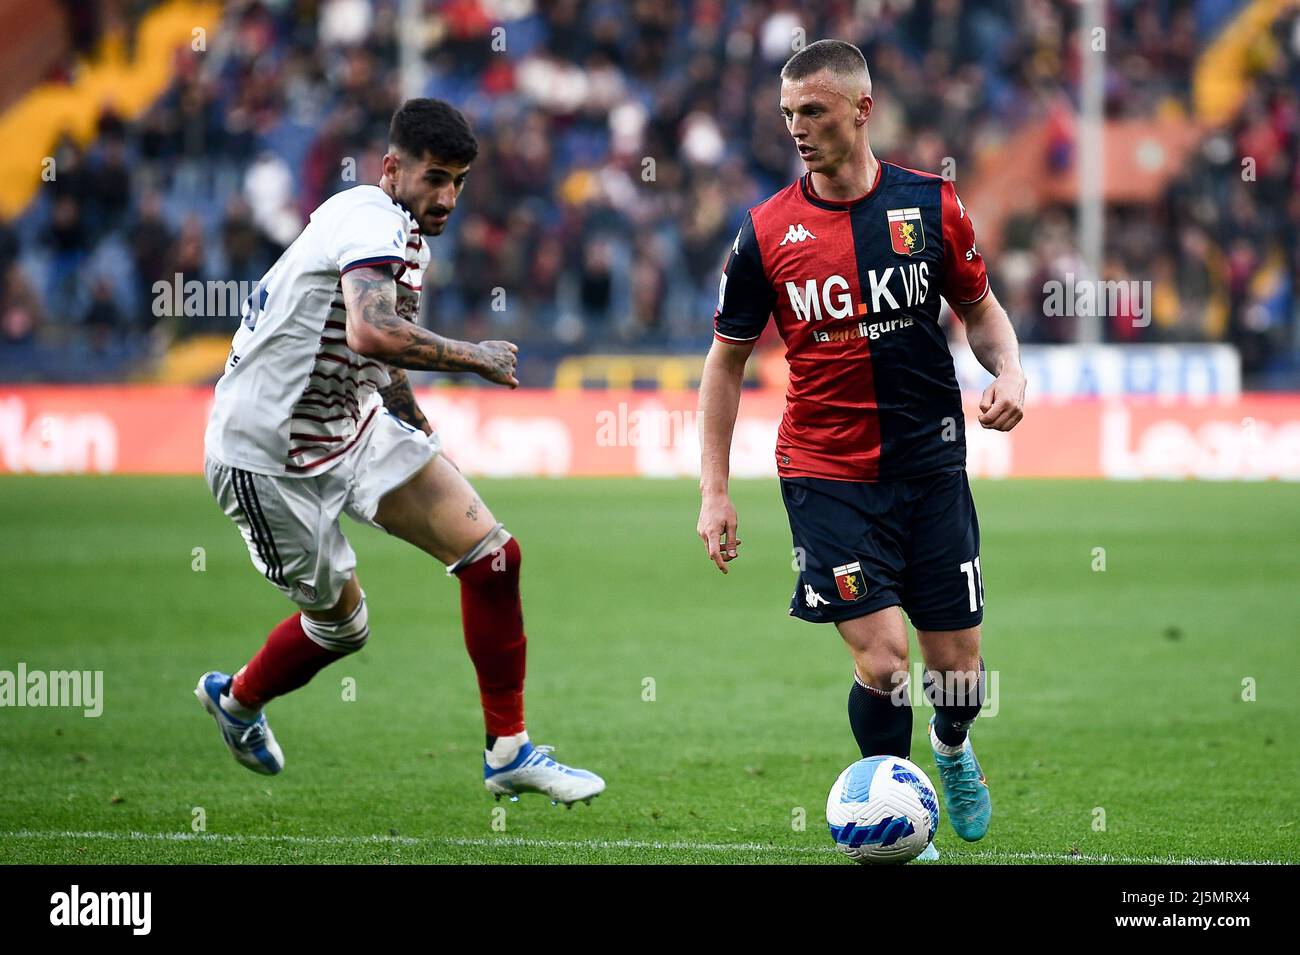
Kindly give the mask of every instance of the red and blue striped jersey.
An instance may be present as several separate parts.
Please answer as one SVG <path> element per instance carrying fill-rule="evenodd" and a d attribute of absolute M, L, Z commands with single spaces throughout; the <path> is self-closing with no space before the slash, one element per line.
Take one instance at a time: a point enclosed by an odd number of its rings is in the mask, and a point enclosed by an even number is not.
<path fill-rule="evenodd" d="M 808 174 L 747 212 L 724 268 L 714 322 L 716 339 L 731 343 L 756 341 L 774 314 L 790 370 L 786 407 L 778 433 L 776 452 L 779 475 L 861 481 L 897 480 L 965 468 L 965 441 L 960 391 L 944 333 L 939 324 L 940 296 L 960 307 L 976 303 L 988 293 L 988 280 L 970 219 L 949 180 L 882 162 L 871 190 L 854 200 L 836 201 L 816 196 Z"/>

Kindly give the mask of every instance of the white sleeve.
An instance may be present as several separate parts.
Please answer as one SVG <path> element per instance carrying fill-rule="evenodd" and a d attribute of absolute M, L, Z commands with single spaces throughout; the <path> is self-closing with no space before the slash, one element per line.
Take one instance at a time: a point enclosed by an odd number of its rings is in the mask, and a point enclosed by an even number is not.
<path fill-rule="evenodd" d="M 405 269 L 408 220 L 399 207 L 380 190 L 362 189 L 355 202 L 348 203 L 333 216 L 333 221 L 326 231 L 327 257 L 342 274 L 359 267 L 391 265 L 395 274 L 399 274 Z"/>

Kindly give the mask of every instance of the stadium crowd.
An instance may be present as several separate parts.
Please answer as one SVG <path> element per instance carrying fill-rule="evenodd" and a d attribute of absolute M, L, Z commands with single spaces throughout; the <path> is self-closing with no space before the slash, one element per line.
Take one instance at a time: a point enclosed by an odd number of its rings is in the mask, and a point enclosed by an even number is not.
<path fill-rule="evenodd" d="M 778 110 L 779 68 L 799 38 L 842 37 L 860 43 L 872 69 L 878 103 L 870 131 L 877 156 L 919 169 L 972 168 L 975 153 L 1028 121 L 1047 121 L 1076 95 L 1075 4 L 1045 0 L 845 0 L 808 7 L 783 1 L 500 2 L 427 2 L 418 43 L 429 78 L 423 93 L 451 100 L 472 118 L 483 149 L 426 280 L 425 322 L 449 335 L 514 338 L 525 346 L 524 383 L 543 384 L 556 357 L 583 350 L 699 351 L 708 343 L 721 263 L 744 210 L 801 172 Z M 376 182 L 389 117 L 401 98 L 397 0 L 233 0 L 206 53 L 178 55 L 172 87 L 137 123 L 106 110 L 87 149 L 65 140 L 55 154 L 58 173 L 19 220 L 0 224 L 0 375 L 10 378 L 122 376 L 183 335 L 231 330 L 235 315 L 173 315 L 173 296 L 154 293 L 159 281 L 257 281 L 325 197 L 358 182 Z M 1300 12 L 1278 21 L 1238 117 L 1203 141 L 1190 165 L 1155 208 L 1108 210 L 1105 278 L 1152 280 L 1154 321 L 1144 328 L 1120 316 L 1105 325 L 1109 341 L 1233 341 L 1257 387 L 1296 382 L 1300 319 Z M 1172 107 L 1189 110 L 1196 55 L 1237 5 L 1231 0 L 1118 0 L 1109 4 L 1106 115 L 1141 118 Z M 1079 266 L 1071 210 L 1062 208 L 1008 221 L 991 278 L 1025 342 L 1070 342 L 1078 332 L 1073 320 L 1044 315 L 1043 283 Z M 1253 182 L 1237 174 L 1244 154 L 1257 160 Z"/>

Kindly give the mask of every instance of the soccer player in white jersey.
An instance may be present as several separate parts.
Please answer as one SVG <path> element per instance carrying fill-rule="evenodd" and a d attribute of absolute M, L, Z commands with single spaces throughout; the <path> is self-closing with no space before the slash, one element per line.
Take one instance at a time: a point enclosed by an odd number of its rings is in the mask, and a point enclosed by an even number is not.
<path fill-rule="evenodd" d="M 194 691 L 238 762 L 255 771 L 275 775 L 285 762 L 263 712 L 268 701 L 303 686 L 322 668 L 362 648 L 369 636 L 366 601 L 356 574 L 356 556 L 338 524 L 341 512 L 402 539 L 438 559 L 459 579 L 464 637 L 478 680 L 487 736 L 484 763 L 485 787 L 497 796 L 539 791 L 567 805 L 599 795 L 606 784 L 593 773 L 561 765 L 528 739 L 522 710 L 526 643 L 519 593 L 520 547 L 449 459 L 416 403 L 404 369 L 472 372 L 496 384 L 516 387 L 516 346 L 506 341 L 465 342 L 446 339 L 415 324 L 429 238 L 443 232 L 479 147 L 463 114 L 441 100 L 410 99 L 394 114 L 379 184 L 357 186 L 328 199 L 262 280 L 248 302 L 219 383 L 206 434 L 205 479 L 221 507 L 241 530 L 254 566 L 299 608 L 271 631 L 264 645 L 233 677 L 218 671 L 205 672 Z"/>

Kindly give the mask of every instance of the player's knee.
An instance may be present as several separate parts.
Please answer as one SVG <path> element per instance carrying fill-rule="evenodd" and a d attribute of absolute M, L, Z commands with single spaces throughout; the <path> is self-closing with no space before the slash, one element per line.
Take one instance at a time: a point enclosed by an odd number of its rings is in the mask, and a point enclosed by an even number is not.
<path fill-rule="evenodd" d="M 983 706 L 986 680 L 983 659 L 979 657 L 971 669 L 927 670 L 923 679 L 924 689 L 927 699 L 937 710 L 950 711 L 956 719 L 973 719 Z"/>
<path fill-rule="evenodd" d="M 981 665 L 981 656 L 977 647 L 969 650 L 957 648 L 936 648 L 932 646 L 925 649 L 927 670 L 937 673 L 978 673 Z"/>
<path fill-rule="evenodd" d="M 854 655 L 857 672 L 862 681 L 877 689 L 892 691 L 901 683 L 906 681 L 908 676 L 908 662 L 905 655 L 901 655 L 887 648 L 874 648 L 864 651 L 855 651 Z"/>
<path fill-rule="evenodd" d="M 348 617 L 338 621 L 326 621 L 310 618 L 304 613 L 302 617 L 302 629 L 312 641 L 325 648 L 341 654 L 353 653 L 362 648 L 369 640 L 368 613 L 364 593 L 355 609 Z"/>

